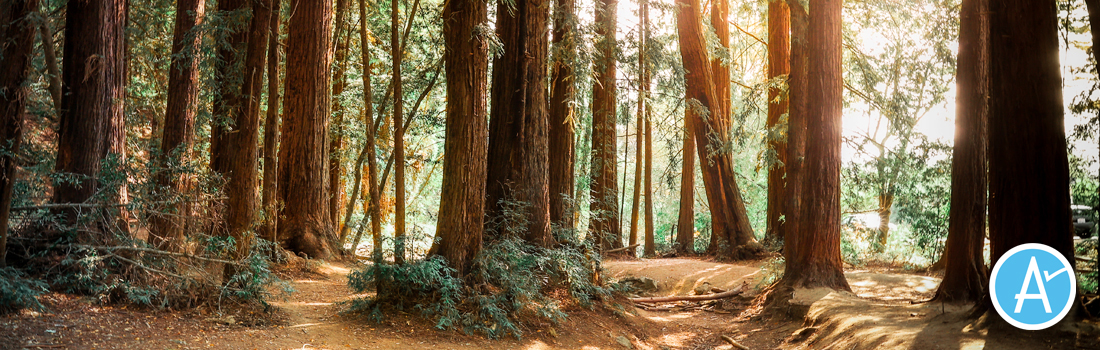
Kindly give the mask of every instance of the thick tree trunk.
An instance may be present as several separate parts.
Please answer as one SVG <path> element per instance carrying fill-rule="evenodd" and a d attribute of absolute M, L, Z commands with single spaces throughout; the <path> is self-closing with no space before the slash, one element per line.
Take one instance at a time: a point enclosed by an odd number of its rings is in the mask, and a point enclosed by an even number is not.
<path fill-rule="evenodd" d="M 157 185 L 167 194 L 178 195 L 189 193 L 191 176 L 174 171 L 176 165 L 188 165 L 193 157 L 194 126 L 198 107 L 199 47 L 201 36 L 192 29 L 202 21 L 205 8 L 205 0 L 179 0 L 177 4 L 173 43 L 173 53 L 170 67 L 166 110 L 159 154 L 157 162 L 162 169 L 156 176 Z M 161 249 L 177 250 L 183 241 L 188 205 L 184 203 L 171 204 L 168 210 L 170 215 L 154 215 L 151 219 L 150 243 Z"/>
<path fill-rule="evenodd" d="M 602 250 L 610 249 L 615 246 L 612 241 L 621 237 L 621 228 L 617 203 L 618 199 L 616 124 L 616 48 L 615 37 L 617 0 L 597 0 L 595 12 L 596 33 L 597 39 L 596 50 L 598 51 L 594 68 L 594 84 L 592 88 L 592 129 L 591 190 L 591 210 L 590 235 Z"/>
<path fill-rule="evenodd" d="M 487 83 L 488 43 L 475 29 L 487 22 L 487 7 L 483 0 L 450 0 L 444 8 L 445 59 L 447 79 L 447 123 L 444 154 L 444 171 L 436 239 L 429 254 L 435 254 L 444 257 L 460 276 L 465 275 L 481 247 L 484 215 L 484 205 L 488 131 L 486 120 L 487 105 L 484 92 Z"/>
<path fill-rule="evenodd" d="M 1097 43 L 1100 43 L 1100 0 L 1085 0 L 1087 10 L 1089 15 L 1090 31 L 1093 47 L 1097 47 Z M 1094 61 L 1100 62 L 1100 50 L 1093 49 L 1092 52 Z M 1100 271 L 1100 258 L 1098 258 L 1094 268 L 1098 271 Z M 1096 256 L 1100 257 L 1100 245 L 1096 245 Z M 1100 187 L 1096 190 L 1098 191 L 1097 195 L 1100 196 Z M 1098 116 L 1100 116 L 1100 111 L 1098 111 Z"/>
<path fill-rule="evenodd" d="M 987 0 L 964 0 L 961 6 L 957 80 L 956 128 L 953 152 L 951 198 L 948 234 L 944 253 L 945 273 L 934 298 L 945 301 L 979 301 L 983 295 L 988 282 L 983 256 L 986 223 L 987 183 L 986 155 L 988 106 L 987 93 L 989 89 L 988 41 L 987 22 L 984 17 L 988 7 Z"/>
<path fill-rule="evenodd" d="M 548 124 L 549 150 L 549 164 L 550 222 L 570 231 L 575 228 L 575 217 L 576 205 L 574 195 L 575 167 L 575 110 L 573 106 L 575 102 L 575 82 L 573 64 L 576 59 L 577 31 L 576 7 L 575 0 L 556 0 L 555 5 L 553 23 L 551 82 L 549 101 L 549 120 Z"/>
<path fill-rule="evenodd" d="M 547 247 L 555 243 L 550 231 L 549 207 L 548 132 L 548 106 L 546 97 L 549 3 L 542 0 L 517 0 L 512 8 L 503 2 L 499 4 L 496 23 L 497 35 L 503 43 L 504 53 L 493 61 L 492 107 L 490 114 L 486 201 L 486 216 L 492 219 L 503 214 L 502 201 L 517 201 L 525 212 L 526 226 L 521 231 L 527 241 L 535 245 Z M 494 228 L 503 231 L 504 226 Z"/>
<path fill-rule="evenodd" d="M 56 172 L 77 175 L 75 181 L 54 183 L 54 203 L 84 203 L 102 191 L 106 201 L 125 202 L 125 184 L 112 184 L 115 188 L 103 188 L 96 178 L 99 174 L 101 162 L 108 157 L 117 157 L 120 162 L 125 160 L 125 137 L 124 110 L 126 73 L 124 45 L 127 4 L 126 0 L 90 0 L 68 2 L 67 9 L 62 80 L 65 92 L 62 97 L 62 112 L 59 119 Z M 75 210 L 61 210 L 66 223 L 75 223 L 78 219 Z"/>
<path fill-rule="evenodd" d="M 25 82 L 30 73 L 32 64 L 34 37 L 36 29 L 32 15 L 39 6 L 38 0 L 11 0 L 1 5 L 0 12 L 6 14 L 0 28 L 0 37 L 3 41 L 0 51 L 0 66 L 5 67 L 0 73 L 0 149 L 4 150 L 0 154 L 0 268 L 6 266 L 7 241 L 9 229 L 9 217 L 13 194 L 13 187 L 17 168 L 15 156 L 19 152 L 22 136 L 22 127 L 26 106 L 26 99 L 28 92 Z"/>
<path fill-rule="evenodd" d="M 278 167 L 279 119 L 280 82 L 279 67 L 279 45 L 281 0 L 272 0 L 272 13 L 270 17 L 267 76 L 268 92 L 267 109 L 264 124 L 263 155 L 263 175 L 261 201 L 262 209 L 265 213 L 264 221 L 259 233 L 264 239 L 277 242 L 277 181 Z"/>
<path fill-rule="evenodd" d="M 785 218 L 782 228 L 784 258 L 789 259 L 798 256 L 801 216 L 802 170 L 803 166 L 806 136 L 806 120 L 808 85 L 808 15 L 799 0 L 787 0 L 790 17 L 791 34 L 790 47 L 790 73 L 788 81 L 788 96 L 789 106 L 786 150 L 786 183 L 784 203 Z"/>
<path fill-rule="evenodd" d="M 789 215 L 784 207 L 787 182 L 786 174 L 787 154 L 787 140 L 774 136 L 769 138 L 769 149 L 774 151 L 777 163 L 769 168 L 768 176 L 767 217 L 767 225 L 765 239 L 770 248 L 777 248 L 782 245 L 783 231 L 783 222 L 780 218 Z M 768 5 L 768 79 L 782 78 L 790 73 L 790 11 L 785 1 L 770 1 Z M 782 116 L 788 113 L 788 100 L 780 88 L 771 88 L 768 92 L 768 102 L 767 127 L 771 135 L 776 135 L 777 129 L 785 129 L 783 124 L 789 125 L 789 116 L 787 123 L 781 123 Z"/>
<path fill-rule="evenodd" d="M 700 18 L 701 6 L 698 0 L 676 0 L 680 10 L 677 14 L 677 28 L 680 38 L 681 53 L 686 71 L 685 77 L 689 99 L 688 108 L 692 109 L 693 120 L 692 125 L 698 141 L 696 145 L 702 167 L 703 179 L 711 211 L 713 227 L 712 239 L 718 239 L 719 255 L 728 258 L 745 258 L 757 255 L 763 248 L 755 240 L 733 169 L 732 154 L 718 151 L 711 155 L 709 150 L 720 150 L 728 140 L 728 125 L 718 118 L 705 117 L 699 114 L 710 114 L 719 104 L 715 91 Z"/>
<path fill-rule="evenodd" d="M 790 251 L 798 253 L 787 258 L 784 284 L 795 287 L 825 287 L 842 290 L 851 290 L 842 271 L 840 248 L 840 188 L 842 95 L 841 44 L 841 22 L 842 0 L 811 0 L 810 5 L 813 11 L 809 19 L 808 62 L 809 79 L 806 106 L 806 129 L 811 131 L 806 137 L 805 164 L 802 182 L 805 198 L 801 203 L 801 218 L 815 218 L 801 222 L 796 233 L 798 247 Z"/>
<path fill-rule="evenodd" d="M 683 157 L 681 175 L 680 197 L 676 239 L 677 245 L 676 250 L 678 254 L 694 254 L 694 198 L 695 142 L 691 122 L 690 109 L 685 109 L 684 130 L 684 139 L 682 151 Z"/>
<path fill-rule="evenodd" d="M 328 219 L 326 186 L 327 150 L 326 136 L 328 132 L 330 72 L 329 44 L 331 40 L 332 3 L 328 0 L 294 0 L 292 6 L 295 12 L 289 23 L 285 100 L 284 104 L 285 118 L 282 124 L 282 138 L 279 152 L 278 199 L 283 204 L 278 227 L 279 237 L 290 250 L 303 253 L 314 258 L 325 258 L 329 256 L 334 233 Z"/>
<path fill-rule="evenodd" d="M 345 241 L 343 225 L 340 219 L 341 207 L 344 200 L 343 160 L 345 113 L 340 97 L 343 93 L 347 84 L 346 75 L 350 35 L 349 12 L 349 0 L 335 0 L 335 19 L 334 50 L 332 86 L 332 103 L 333 119 L 331 131 L 329 149 L 329 196 L 328 200 L 330 219 L 334 228 L 340 233 L 338 240 L 341 250 Z"/>
<path fill-rule="evenodd" d="M 1068 162 L 1067 158 L 1058 52 L 1059 48 L 1057 8 L 1055 2 L 1016 0 L 990 1 L 989 14 L 990 36 L 990 107 L 988 123 L 989 199 L 989 227 L 991 247 L 991 261 L 995 264 L 1005 252 L 1022 243 L 1042 243 L 1054 248 L 1070 259 L 1074 257 L 1070 208 Z"/>
<path fill-rule="evenodd" d="M 391 1 L 391 45 L 393 93 L 393 137 L 394 145 L 393 156 L 395 160 L 395 202 L 394 206 L 395 228 L 394 258 L 396 263 L 401 264 L 405 262 L 406 207 L 404 131 L 402 126 L 403 114 L 403 97 L 401 72 L 403 44 L 398 38 L 399 28 L 399 13 L 396 1 Z"/>
<path fill-rule="evenodd" d="M 218 29 L 227 32 L 224 43 L 219 43 L 216 53 L 216 79 L 218 83 L 218 96 L 213 100 L 210 134 L 210 169 L 215 173 L 224 174 L 229 172 L 230 157 L 231 153 L 223 148 L 229 147 L 232 126 L 234 122 L 235 111 L 241 109 L 244 71 L 239 66 L 244 60 L 247 53 L 248 36 L 250 32 L 248 23 L 230 20 L 225 27 Z M 234 18 L 229 14 L 247 9 L 249 0 L 222 0 L 217 2 L 217 15 Z"/>

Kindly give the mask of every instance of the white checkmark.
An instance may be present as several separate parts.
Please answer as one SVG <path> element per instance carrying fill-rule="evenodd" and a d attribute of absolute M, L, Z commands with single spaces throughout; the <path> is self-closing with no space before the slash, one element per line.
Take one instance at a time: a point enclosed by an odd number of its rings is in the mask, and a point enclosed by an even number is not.
<path fill-rule="evenodd" d="M 1051 279 L 1068 270 L 1068 268 L 1063 268 L 1059 270 L 1058 270 L 1053 274 L 1048 274 L 1047 271 L 1043 271 L 1045 278 L 1046 281 L 1050 281 Z"/>

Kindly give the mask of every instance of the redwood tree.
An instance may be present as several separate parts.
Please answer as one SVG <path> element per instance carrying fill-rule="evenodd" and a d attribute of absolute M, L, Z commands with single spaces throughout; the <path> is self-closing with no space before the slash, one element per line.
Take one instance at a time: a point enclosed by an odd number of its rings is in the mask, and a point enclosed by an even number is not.
<path fill-rule="evenodd" d="M 188 193 L 190 187 L 189 178 L 186 174 L 177 174 L 172 171 L 172 159 L 177 164 L 187 164 L 193 155 L 194 125 L 198 107 L 199 47 L 201 36 L 192 29 L 201 23 L 205 9 L 205 0 L 177 0 L 173 43 L 172 48 L 173 53 L 170 67 L 166 109 L 158 162 L 163 169 L 156 177 L 158 187 L 167 193 L 178 194 Z M 153 216 L 151 222 L 151 243 L 160 248 L 164 249 L 172 245 L 181 243 L 183 239 L 185 221 L 173 216 Z M 181 203 L 170 206 L 175 215 L 185 215 L 187 206 Z"/>
<path fill-rule="evenodd" d="M 74 181 L 54 182 L 54 203 L 84 203 L 99 191 L 106 190 L 107 201 L 125 200 L 125 183 L 115 188 L 102 188 L 96 179 L 100 172 L 101 162 L 109 156 L 125 160 L 125 135 L 123 110 L 125 98 L 126 63 L 124 51 L 127 0 L 89 0 L 67 2 L 62 82 L 64 90 L 61 112 L 59 116 L 56 172 L 77 175 Z M 77 219 L 75 211 L 63 210 L 66 221 L 72 223 Z"/>
<path fill-rule="evenodd" d="M 444 26 L 443 31 L 446 43 L 445 60 L 447 79 L 447 108 L 443 180 L 436 239 L 429 254 L 443 256 L 460 275 L 466 272 L 481 247 L 483 226 L 487 147 L 486 140 L 488 133 L 486 119 L 487 106 L 484 93 L 487 82 L 488 42 L 475 29 L 487 22 L 486 2 L 478 0 L 450 0 L 443 10 Z"/>
<path fill-rule="evenodd" d="M 395 176 L 395 199 L 394 209 L 395 223 L 394 227 L 395 231 L 394 258 L 396 263 L 401 264 L 405 262 L 406 199 L 405 182 L 405 162 L 403 117 L 403 97 L 401 70 L 403 50 L 403 44 L 399 38 L 399 13 L 397 0 L 391 0 L 391 45 L 393 97 L 393 118 L 392 122 L 394 143 L 393 156 L 395 160 L 394 172 Z M 413 20 L 410 16 L 409 21 Z"/>
<path fill-rule="evenodd" d="M 799 0 L 787 0 L 790 17 L 790 71 L 788 81 L 788 120 L 786 149 L 781 151 L 786 152 L 785 177 L 784 214 L 785 218 L 782 228 L 784 256 L 788 259 L 797 255 L 798 241 L 800 229 L 802 181 L 802 173 L 806 136 L 806 120 L 808 84 L 808 14 Z"/>
<path fill-rule="evenodd" d="M 720 257 L 743 258 L 754 256 L 763 250 L 755 240 L 740 191 L 736 183 L 736 175 L 733 170 L 732 156 L 729 152 L 721 151 L 729 139 L 728 124 L 719 118 L 703 117 L 715 112 L 720 105 L 714 89 L 713 78 L 700 19 L 701 6 L 698 0 L 676 0 L 680 9 L 677 13 L 677 29 L 680 39 L 680 49 L 686 72 L 685 76 L 688 99 L 688 107 L 692 112 L 692 126 L 697 137 L 696 149 L 700 154 L 704 185 L 712 214 L 713 234 L 717 236 Z"/>
<path fill-rule="evenodd" d="M 1074 257 L 1070 208 L 1069 179 L 1059 65 L 1059 47 L 1057 5 L 1052 1 L 1002 0 L 989 2 L 990 63 L 988 135 L 989 179 L 989 228 L 992 262 L 996 263 L 1005 252 L 1023 243 L 1041 243 L 1054 248 L 1070 259 Z"/>
<path fill-rule="evenodd" d="M 277 189 L 278 159 L 277 155 L 279 138 L 279 109 L 280 91 L 279 50 L 280 18 L 281 0 L 272 0 L 272 14 L 270 18 L 268 53 L 267 82 L 268 86 L 267 109 L 264 124 L 263 149 L 263 176 L 261 198 L 262 209 L 265 213 L 263 225 L 259 233 L 265 239 L 276 242 L 277 222 Z"/>
<path fill-rule="evenodd" d="M 647 59 L 647 51 L 649 43 L 649 0 L 641 0 L 640 9 L 641 14 L 640 35 L 641 40 L 639 58 L 639 69 L 641 74 L 639 106 L 642 110 L 639 115 L 644 117 L 645 146 L 644 163 L 645 211 L 645 245 L 644 254 L 648 257 L 656 256 L 653 215 L 653 188 L 652 179 L 653 165 L 651 107 L 649 103 L 649 92 L 651 81 L 649 66 Z"/>
<path fill-rule="evenodd" d="M 0 9 L 0 47 L 0 66 L 5 67 L 0 73 L 0 147 L 3 151 L 0 155 L 0 268 L 6 267 L 6 258 L 9 214 L 11 206 L 16 167 L 15 154 L 19 152 L 22 136 L 22 128 L 28 91 L 25 82 L 30 73 L 36 27 L 31 15 L 39 5 L 37 0 L 14 0 L 5 2 Z"/>
<path fill-rule="evenodd" d="M 331 35 L 332 4 L 330 0 L 294 0 L 291 5 L 295 12 L 290 19 L 287 48 L 287 68 L 281 143 L 279 152 L 278 201 L 282 203 L 278 228 L 279 239 L 292 251 L 304 253 L 313 258 L 324 258 L 329 256 L 334 233 L 328 218 L 326 186 L 327 176 L 327 149 L 326 136 L 328 131 L 329 115 L 330 58 L 328 54 Z"/>
<path fill-rule="evenodd" d="M 329 147 L 329 195 L 328 202 L 330 219 L 335 229 L 339 232 L 344 232 L 340 219 L 341 205 L 344 201 L 343 160 L 345 112 L 340 99 L 347 85 L 346 76 L 351 29 L 348 20 L 350 11 L 348 0 L 335 0 L 334 55 L 332 69 L 332 105 L 333 117 Z M 339 235 L 341 247 L 344 243 L 344 235 Z"/>
<path fill-rule="evenodd" d="M 679 199 L 679 209 L 677 225 L 676 241 L 677 245 L 676 250 L 678 254 L 694 254 L 694 198 L 695 142 L 691 122 L 690 109 L 685 109 L 684 118 L 684 137 L 682 149 L 682 158 L 681 183 Z"/>
<path fill-rule="evenodd" d="M 805 116 L 808 133 L 806 139 L 805 158 L 802 186 L 804 198 L 801 202 L 801 218 L 814 218 L 799 223 L 799 231 L 795 232 L 797 248 L 788 250 L 784 278 L 784 283 L 796 287 L 825 287 L 843 290 L 851 290 L 842 271 L 840 248 L 840 186 L 842 95 L 841 45 L 842 41 L 841 20 L 842 0 L 811 0 L 810 5 L 808 49 L 808 85 Z"/>
<path fill-rule="evenodd" d="M 987 11 L 987 0 L 964 0 L 961 5 L 960 20 L 959 51 L 957 65 L 957 79 L 956 128 L 952 162 L 949 228 L 944 254 L 945 272 L 935 298 L 946 301 L 977 301 L 983 296 L 987 282 L 983 251 L 986 225 L 987 181 L 986 154 L 986 122 L 988 110 L 988 43 L 986 22 L 981 14 Z"/>
<path fill-rule="evenodd" d="M 773 136 L 768 139 L 768 149 L 774 150 L 777 163 L 769 167 L 768 178 L 767 208 L 765 240 L 770 245 L 774 245 L 783 239 L 781 217 L 788 214 L 784 207 L 787 183 L 786 172 L 787 154 L 786 150 L 787 142 L 782 137 L 774 136 L 778 130 L 786 129 L 780 123 L 781 117 L 788 112 L 788 100 L 782 93 L 782 88 L 774 87 L 768 90 L 768 101 L 767 128 Z M 786 3 L 781 0 L 768 2 L 768 79 L 781 79 L 790 73 L 790 11 Z"/>
<path fill-rule="evenodd" d="M 597 0 L 595 11 L 597 50 L 592 89 L 592 112 L 591 199 L 590 210 L 592 214 L 589 231 L 602 251 L 621 245 L 621 228 L 618 206 L 617 160 L 616 119 L 617 112 L 616 97 L 616 76 L 615 37 L 617 0 Z"/>
<path fill-rule="evenodd" d="M 502 2 L 498 4 L 496 27 L 498 37 L 502 43 L 504 53 L 493 60 L 492 108 L 490 112 L 486 197 L 486 216 L 492 219 L 503 214 L 502 201 L 514 201 L 520 203 L 527 226 L 522 230 L 525 240 L 533 244 L 546 247 L 554 243 L 550 230 L 549 208 L 548 107 L 546 96 L 549 6 L 545 0 L 518 0 L 512 5 Z"/>
<path fill-rule="evenodd" d="M 575 102 L 575 90 L 573 62 L 576 58 L 577 33 L 576 7 L 575 0 L 556 0 L 554 9 L 553 23 L 551 81 L 548 112 L 549 116 L 548 128 L 549 160 L 549 200 L 550 222 L 566 229 L 573 229 L 576 225 L 574 215 L 576 206 L 574 202 L 575 160 L 575 110 L 573 106 Z"/>

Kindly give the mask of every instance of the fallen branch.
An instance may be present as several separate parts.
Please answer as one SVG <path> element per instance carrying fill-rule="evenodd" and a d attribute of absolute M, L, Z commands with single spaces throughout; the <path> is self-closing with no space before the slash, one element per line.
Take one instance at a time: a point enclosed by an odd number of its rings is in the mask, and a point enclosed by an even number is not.
<path fill-rule="evenodd" d="M 1093 259 L 1089 259 L 1084 257 L 1075 256 L 1075 260 L 1083 262 L 1094 262 L 1097 260 Z"/>
<path fill-rule="evenodd" d="M 736 348 L 743 350 L 750 350 L 748 347 L 737 342 L 730 337 L 725 335 L 721 335 L 720 337 L 732 345 Z"/>
<path fill-rule="evenodd" d="M 176 274 L 164 271 L 149 267 L 130 259 L 123 257 L 112 252 L 108 252 L 108 254 L 118 259 L 129 263 L 135 266 L 146 270 L 151 272 L 169 276 L 174 277 L 180 279 L 187 279 L 186 277 Z"/>
<path fill-rule="evenodd" d="M 77 247 L 108 251 L 109 253 L 115 250 L 125 250 L 149 253 L 153 254 L 173 256 L 181 257 L 212 262 L 243 266 L 241 263 L 233 261 L 221 259 L 203 257 L 189 254 L 179 253 L 147 248 L 118 246 L 114 247 L 81 245 L 76 245 Z"/>
<path fill-rule="evenodd" d="M 629 298 L 632 302 L 639 303 L 652 303 L 665 302 L 688 301 L 702 301 L 722 299 L 732 297 L 741 294 L 746 288 L 747 284 L 742 284 L 740 287 L 732 290 L 721 293 L 713 294 L 686 296 L 651 297 Z"/>
<path fill-rule="evenodd" d="M 640 246 L 640 244 L 634 244 L 629 246 L 620 248 L 612 249 L 608 250 L 603 253 L 607 254 L 614 253 L 625 251 L 636 248 Z"/>

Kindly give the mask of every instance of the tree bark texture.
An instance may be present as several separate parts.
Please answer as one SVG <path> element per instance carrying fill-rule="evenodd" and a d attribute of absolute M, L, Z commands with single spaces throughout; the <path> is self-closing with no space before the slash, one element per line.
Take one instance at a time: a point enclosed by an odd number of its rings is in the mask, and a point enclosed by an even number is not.
<path fill-rule="evenodd" d="M 378 181 L 376 138 L 378 130 L 374 116 L 373 103 L 372 81 L 373 68 L 370 57 L 370 47 L 367 32 L 367 21 L 361 21 L 360 32 L 361 50 L 364 73 L 363 75 L 365 115 L 364 125 L 368 126 L 366 150 L 367 154 L 367 182 L 369 198 L 368 205 L 364 210 L 371 217 L 371 228 L 373 248 L 372 257 L 376 259 L 381 257 L 381 246 L 382 242 L 381 231 L 381 197 Z M 366 4 L 364 0 L 359 0 L 360 18 L 366 18 Z M 353 246 L 358 244 L 357 237 Z M 377 120 L 383 120 L 381 114 Z"/>
<path fill-rule="evenodd" d="M 644 137 L 645 147 L 644 162 L 645 212 L 645 244 L 644 253 L 646 257 L 653 257 L 657 256 L 655 244 L 653 213 L 653 187 L 652 178 L 653 166 L 651 108 L 649 101 L 649 92 L 651 84 L 650 69 L 647 56 L 649 44 L 649 0 L 641 0 L 640 7 L 641 26 L 640 33 L 641 41 L 639 57 L 639 68 L 641 72 L 639 105 L 641 106 L 640 116 L 644 116 Z"/>
<path fill-rule="evenodd" d="M 632 203 L 630 217 L 630 229 L 627 245 L 629 246 L 638 244 L 638 234 L 639 212 L 641 204 L 642 176 L 642 172 L 644 165 L 643 153 L 644 117 L 645 100 L 641 85 L 642 78 L 641 65 L 645 63 L 641 52 L 639 52 L 639 73 L 638 80 L 639 84 L 638 93 L 635 153 L 635 167 L 633 187 Z M 628 250 L 628 255 L 632 256 L 636 256 L 636 250 Z M 624 160 L 630 157 L 624 154 Z M 624 188 L 626 183 L 624 180 Z"/>
<path fill-rule="evenodd" d="M 330 138 L 329 153 L 329 207 L 330 219 L 335 229 L 339 232 L 345 232 L 340 217 L 341 209 L 344 199 L 343 160 L 345 113 L 340 97 L 343 93 L 347 84 L 346 75 L 350 34 L 349 11 L 349 0 L 335 0 L 334 50 L 332 86 L 332 103 L 333 119 Z M 345 237 L 342 233 L 338 238 L 342 249 Z"/>
<path fill-rule="evenodd" d="M 553 16 L 551 83 L 549 101 L 548 141 L 549 145 L 549 197 L 550 222 L 568 230 L 574 229 L 576 207 L 574 195 L 575 165 L 575 107 L 575 82 L 573 65 L 576 59 L 577 34 L 576 0 L 556 0 Z"/>
<path fill-rule="evenodd" d="M 235 111 L 241 108 L 244 73 L 243 65 L 247 52 L 248 36 L 250 32 L 249 23 L 230 21 L 218 30 L 226 31 L 224 43 L 219 43 L 216 53 L 216 79 L 218 83 L 218 88 L 217 98 L 213 100 L 209 150 L 210 158 L 210 168 L 214 173 L 223 174 L 229 172 L 230 152 L 222 149 L 229 145 L 230 132 L 234 122 Z M 217 2 L 217 13 L 228 18 L 237 18 L 233 13 L 248 10 L 249 0 L 222 0 Z"/>
<path fill-rule="evenodd" d="M 436 240 L 430 252 L 444 257 L 460 275 L 464 275 L 481 249 L 485 199 L 488 126 L 486 121 L 487 107 L 485 89 L 487 83 L 488 43 L 481 34 L 476 33 L 477 27 L 488 22 L 486 2 L 478 0 L 450 0 L 444 8 L 444 32 L 446 43 L 445 60 L 447 79 L 447 125 L 445 139 L 443 181 Z"/>
<path fill-rule="evenodd" d="M 282 206 L 277 234 L 288 249 L 315 258 L 324 258 L 329 256 L 334 235 L 327 212 L 326 189 L 328 156 L 326 139 L 329 123 L 330 53 L 332 5 L 331 0 L 294 0 L 292 6 L 295 12 L 289 23 L 286 82 L 284 105 L 284 119 L 281 130 L 282 136 L 279 154 L 278 199 Z"/>
<path fill-rule="evenodd" d="M 0 73 L 0 147 L 3 151 L 0 155 L 0 268 L 6 266 L 7 241 L 9 229 L 9 217 L 13 195 L 13 189 L 17 168 L 15 156 L 19 151 L 22 138 L 22 126 L 26 109 L 26 98 L 29 91 L 25 84 L 32 67 L 34 39 L 36 28 L 32 14 L 36 12 L 39 5 L 38 0 L 11 0 L 2 5 L 8 8 L 0 9 L 5 14 L 0 28 L 0 66 L 5 67 Z"/>
<path fill-rule="evenodd" d="M 615 37 L 617 0 L 597 0 L 595 14 L 597 45 L 596 62 L 594 66 L 594 84 L 592 88 L 592 119 L 591 200 L 590 208 L 591 216 L 589 233 L 602 251 L 621 246 L 621 228 L 618 207 L 618 200 L 616 120 L 617 111 L 616 96 L 616 76 Z M 620 241 L 617 245 L 612 242 L 617 239 Z"/>
<path fill-rule="evenodd" d="M 987 176 L 986 160 L 989 77 L 987 22 L 984 17 L 988 9 L 988 0 L 966 0 L 961 3 L 959 47 L 957 77 L 956 129 L 953 151 L 951 199 L 949 222 L 949 231 L 944 252 L 945 270 L 942 281 L 936 293 L 936 298 L 945 301 L 979 301 L 984 294 L 987 283 L 987 273 L 983 253 L 986 226 Z"/>
<path fill-rule="evenodd" d="M 682 150 L 683 158 L 682 162 L 680 196 L 676 238 L 676 250 L 678 254 L 694 254 L 694 232 L 694 199 L 695 143 L 691 121 L 690 110 L 686 108 L 684 114 L 684 134 Z"/>
<path fill-rule="evenodd" d="M 784 257 L 789 261 L 798 256 L 799 236 L 800 238 L 802 178 L 806 137 L 806 105 L 808 90 L 808 13 L 798 0 L 787 0 L 790 17 L 791 36 L 790 43 L 790 72 L 788 82 L 788 115 L 787 140 L 785 152 L 787 161 L 785 166 L 786 178 L 785 199 L 784 197 L 785 216 L 782 233 L 784 241 L 783 248 Z"/>
<path fill-rule="evenodd" d="M 193 29 L 202 22 L 205 9 L 205 0 L 178 0 L 176 11 L 172 55 L 169 71 L 167 103 L 158 161 L 161 170 L 156 176 L 157 186 L 167 194 L 179 195 L 188 193 L 190 189 L 190 178 L 188 174 L 181 174 L 174 170 L 179 166 L 189 164 L 193 156 L 193 150 L 195 119 L 198 107 L 199 63 L 199 45 L 202 37 Z M 178 203 L 169 206 L 169 213 L 180 216 L 154 215 L 151 219 L 150 243 L 161 249 L 176 250 L 183 241 L 188 204 Z"/>
<path fill-rule="evenodd" d="M 394 206 L 395 228 L 394 258 L 396 263 L 403 264 L 405 260 L 406 208 L 405 171 L 404 129 L 402 125 L 403 115 L 403 96 L 401 70 L 402 66 L 403 44 L 398 38 L 399 28 L 399 17 L 398 2 L 391 0 L 391 45 L 393 93 L 393 135 L 394 143 L 393 156 L 395 160 L 395 202 Z"/>
<path fill-rule="evenodd" d="M 770 88 L 768 92 L 768 111 L 766 123 L 769 133 L 768 149 L 774 152 L 777 162 L 768 169 L 768 187 L 765 241 L 771 246 L 780 246 L 783 236 L 783 216 L 788 215 L 788 211 L 784 208 L 787 183 L 786 173 L 787 155 L 787 141 L 780 131 L 787 129 L 784 124 L 789 125 L 789 116 L 787 123 L 781 123 L 782 116 L 788 113 L 788 98 L 781 88 Z M 768 2 L 768 79 L 781 79 L 790 74 L 790 10 L 783 0 Z"/>
<path fill-rule="evenodd" d="M 272 13 L 270 17 L 267 76 L 268 92 L 267 109 L 264 124 L 263 155 L 263 175 L 261 201 L 262 209 L 265 213 L 263 225 L 259 232 L 262 237 L 270 241 L 277 241 L 277 197 L 278 151 L 280 120 L 279 106 L 280 98 L 279 44 L 281 0 L 272 0 Z"/>
<path fill-rule="evenodd" d="M 497 11 L 498 17 L 496 22 L 497 34 L 503 45 L 504 53 L 493 61 L 492 107 L 490 114 L 486 201 L 487 218 L 499 218 L 503 213 L 502 201 L 516 201 L 521 207 L 527 225 L 522 231 L 524 239 L 534 245 L 548 247 L 555 243 L 550 231 L 549 206 L 548 106 L 546 97 L 549 3 L 542 0 L 517 0 L 510 11 L 507 4 L 501 2 Z"/>
<path fill-rule="evenodd" d="M 842 0 L 811 0 L 810 7 L 813 11 L 809 18 L 808 63 L 808 85 L 806 105 L 806 142 L 804 170 L 802 184 L 804 199 L 801 203 L 801 218 L 815 218 L 799 223 L 797 255 L 787 259 L 787 273 L 783 278 L 788 285 L 807 288 L 826 287 L 841 290 L 850 290 L 842 269 L 840 246 L 840 186 L 842 97 L 841 40 L 841 22 Z"/>

